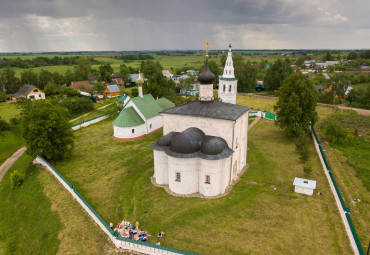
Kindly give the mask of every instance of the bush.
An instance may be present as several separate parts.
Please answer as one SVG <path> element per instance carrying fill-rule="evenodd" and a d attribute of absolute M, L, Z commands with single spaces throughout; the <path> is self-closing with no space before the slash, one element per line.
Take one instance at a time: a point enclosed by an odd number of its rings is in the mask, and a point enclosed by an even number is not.
<path fill-rule="evenodd" d="M 304 165 L 303 170 L 306 176 L 309 176 L 311 174 L 312 170 L 312 166 L 311 165 L 307 163 L 307 164 Z"/>
<path fill-rule="evenodd" d="M 82 98 L 78 98 L 66 99 L 62 100 L 58 105 L 68 109 L 70 113 L 74 114 L 75 113 L 82 113 L 90 111 L 94 109 L 93 104 L 90 98 L 84 97 L 80 97 Z"/>
<path fill-rule="evenodd" d="M 129 94 L 131 94 L 131 98 L 139 96 L 138 95 L 138 88 L 135 87 L 131 89 L 131 93 Z"/>
<path fill-rule="evenodd" d="M 10 130 L 10 124 L 5 121 L 6 120 L 1 119 L 1 116 L 0 118 L 0 132 L 2 131 L 6 131 Z"/>
<path fill-rule="evenodd" d="M 25 175 L 17 170 L 14 170 L 10 175 L 11 189 L 13 189 L 19 186 L 23 183 Z"/>
<path fill-rule="evenodd" d="M 6 93 L 2 91 L 0 91 L 0 102 L 5 102 L 7 98 Z"/>
<path fill-rule="evenodd" d="M 10 119 L 10 124 L 12 125 L 16 125 L 20 123 L 20 120 L 14 117 Z"/>
<path fill-rule="evenodd" d="M 347 140 L 351 138 L 349 136 L 347 139 L 347 133 L 341 126 L 337 124 L 333 121 L 329 121 L 325 128 L 323 128 L 323 131 L 329 141 L 333 144 L 342 144 Z"/>
<path fill-rule="evenodd" d="M 295 142 L 296 148 L 300 156 L 300 159 L 304 162 L 308 161 L 309 157 L 310 157 L 309 144 L 309 138 L 307 134 L 308 133 L 301 131 L 303 132 L 300 132 Z"/>

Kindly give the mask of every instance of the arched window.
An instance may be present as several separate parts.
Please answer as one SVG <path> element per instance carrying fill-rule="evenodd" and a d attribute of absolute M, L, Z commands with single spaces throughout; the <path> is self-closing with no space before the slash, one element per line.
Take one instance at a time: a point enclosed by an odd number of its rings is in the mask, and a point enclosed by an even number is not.
<path fill-rule="evenodd" d="M 132 134 L 134 134 L 134 129 L 132 129 Z"/>
<path fill-rule="evenodd" d="M 226 88 L 225 84 L 224 86 L 223 84 L 223 92 L 225 92 Z"/>
<path fill-rule="evenodd" d="M 229 85 L 229 92 L 231 92 L 231 87 L 233 86 Z"/>
<path fill-rule="evenodd" d="M 181 174 L 178 172 L 176 172 L 176 177 L 175 181 L 181 182 Z"/>

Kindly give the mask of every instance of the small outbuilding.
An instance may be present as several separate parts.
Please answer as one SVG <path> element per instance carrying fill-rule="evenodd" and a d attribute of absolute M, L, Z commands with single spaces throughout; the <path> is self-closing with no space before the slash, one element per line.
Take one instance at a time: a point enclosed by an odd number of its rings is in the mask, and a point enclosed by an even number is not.
<path fill-rule="evenodd" d="M 295 187 L 295 192 L 298 193 L 309 195 L 313 195 L 314 188 L 315 190 L 316 188 L 316 181 L 306 179 L 295 177 L 293 184 Z"/>
<path fill-rule="evenodd" d="M 109 84 L 111 85 L 106 85 L 104 93 L 104 96 L 108 98 L 119 97 L 120 95 L 120 91 L 119 87 L 115 84 Z"/>

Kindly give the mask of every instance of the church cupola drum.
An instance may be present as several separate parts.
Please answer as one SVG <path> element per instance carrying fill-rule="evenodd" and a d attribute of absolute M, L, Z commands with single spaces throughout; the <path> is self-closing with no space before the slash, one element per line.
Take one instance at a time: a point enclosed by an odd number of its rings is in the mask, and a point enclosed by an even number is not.
<path fill-rule="evenodd" d="M 218 97 L 223 101 L 221 102 L 236 104 L 237 86 L 237 79 L 235 78 L 234 71 L 232 55 L 231 47 L 231 43 L 230 42 L 229 48 L 227 60 L 226 60 L 223 74 L 220 78 L 219 80 L 219 84 Z"/>
<path fill-rule="evenodd" d="M 208 41 L 208 37 L 206 41 L 203 45 L 205 45 L 206 49 L 206 61 L 205 66 L 203 70 L 198 77 L 199 85 L 199 100 L 202 101 L 210 101 L 214 100 L 213 89 L 213 83 L 215 79 L 215 75 L 210 71 L 208 63 L 208 54 L 209 46 L 212 44 Z"/>

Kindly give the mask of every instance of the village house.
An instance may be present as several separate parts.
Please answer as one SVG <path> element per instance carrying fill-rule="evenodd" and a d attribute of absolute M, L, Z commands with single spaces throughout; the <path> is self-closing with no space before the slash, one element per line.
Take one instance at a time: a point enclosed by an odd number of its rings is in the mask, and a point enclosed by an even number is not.
<path fill-rule="evenodd" d="M 105 85 L 104 95 L 106 98 L 110 98 L 119 97 L 121 95 L 119 87 L 116 84 Z"/>
<path fill-rule="evenodd" d="M 78 91 L 81 91 L 86 92 L 91 91 L 93 87 L 89 82 L 90 81 L 72 81 L 70 87 Z"/>
<path fill-rule="evenodd" d="M 162 70 L 162 73 L 164 77 L 168 78 L 172 78 L 173 74 L 167 70 Z"/>
<path fill-rule="evenodd" d="M 27 84 L 26 84 L 21 87 L 20 88 L 16 93 L 12 95 L 12 97 L 17 99 L 18 100 L 30 99 L 32 101 L 34 100 L 45 99 L 45 94 L 42 90 L 38 88 L 33 85 Z"/>

